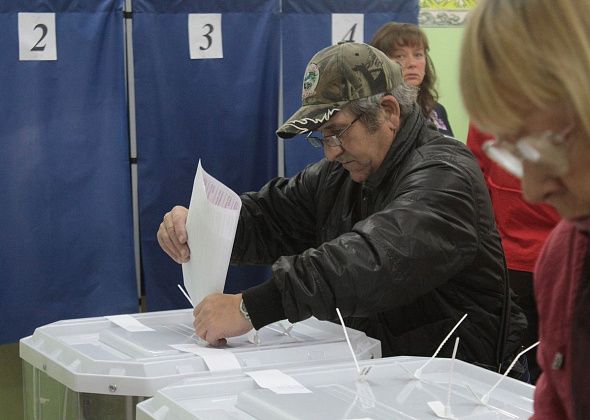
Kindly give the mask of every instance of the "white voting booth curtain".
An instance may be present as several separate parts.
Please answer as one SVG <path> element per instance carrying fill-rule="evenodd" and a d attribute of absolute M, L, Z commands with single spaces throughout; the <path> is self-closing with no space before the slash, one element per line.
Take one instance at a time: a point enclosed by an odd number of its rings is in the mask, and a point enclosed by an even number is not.
<path fill-rule="evenodd" d="M 0 195 L 1 242 L 0 251 L 0 343 L 12 342 L 33 332 L 34 328 L 61 319 L 137 311 L 137 297 L 133 256 L 133 238 L 124 55 L 123 0 L 73 2 L 69 0 L 1 0 L 0 5 Z"/>

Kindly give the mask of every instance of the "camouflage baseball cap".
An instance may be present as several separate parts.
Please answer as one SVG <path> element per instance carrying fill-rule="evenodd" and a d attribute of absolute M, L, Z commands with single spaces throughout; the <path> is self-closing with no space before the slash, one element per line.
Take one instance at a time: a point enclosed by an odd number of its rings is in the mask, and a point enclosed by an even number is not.
<path fill-rule="evenodd" d="M 307 66 L 303 80 L 302 97 L 302 105 L 277 131 L 277 135 L 283 138 L 289 138 L 302 133 L 315 130 L 327 121 L 336 112 L 349 102 L 355 100 L 386 92 L 392 92 L 394 88 L 403 83 L 403 79 L 400 66 L 380 51 L 366 44 L 350 42 L 342 42 L 324 49 L 314 55 Z"/>

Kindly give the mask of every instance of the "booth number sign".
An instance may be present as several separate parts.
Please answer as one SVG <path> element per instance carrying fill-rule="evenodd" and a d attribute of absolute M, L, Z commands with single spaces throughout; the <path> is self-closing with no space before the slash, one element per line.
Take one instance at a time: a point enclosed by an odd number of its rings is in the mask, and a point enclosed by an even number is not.
<path fill-rule="evenodd" d="M 55 13 L 18 13 L 19 55 L 20 61 L 46 61 L 57 60 L 56 24 Z M 188 14 L 188 21 L 190 59 L 208 59 L 223 58 L 222 33 L 222 14 Z M 364 42 L 364 14 L 332 14 L 332 44 L 346 40 Z"/>
<path fill-rule="evenodd" d="M 52 61 L 57 60 L 56 25 L 55 20 L 55 13 L 18 13 L 19 56 L 19 60 L 24 61 Z"/>
<path fill-rule="evenodd" d="M 221 14 L 190 14 L 188 19 L 189 35 L 190 59 L 202 59 L 223 58 L 222 35 L 221 24 L 222 26 L 222 18 Z M 331 30 L 332 44 L 344 41 L 364 42 L 364 14 L 346 14 L 336 13 L 331 15 L 332 26 Z"/>
<path fill-rule="evenodd" d="M 221 20 L 221 14 L 189 14 L 188 20 L 190 55 L 190 59 L 206 59 L 223 58 Z"/>

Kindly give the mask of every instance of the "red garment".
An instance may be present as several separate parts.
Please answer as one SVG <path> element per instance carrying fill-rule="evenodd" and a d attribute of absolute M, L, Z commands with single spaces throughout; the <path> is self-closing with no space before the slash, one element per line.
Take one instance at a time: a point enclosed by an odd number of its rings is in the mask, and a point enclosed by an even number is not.
<path fill-rule="evenodd" d="M 481 132 L 470 124 L 467 141 L 467 145 L 476 157 L 484 175 L 494 209 L 497 227 L 500 234 L 505 254 L 508 269 L 522 271 L 532 272 L 536 259 L 547 236 L 560 219 L 559 215 L 553 208 L 546 205 L 536 205 L 528 203 L 523 199 L 519 179 L 511 175 L 487 157 L 481 148 L 482 144 L 493 137 Z"/>
<path fill-rule="evenodd" d="M 563 220 L 552 232 L 541 252 L 535 270 L 535 292 L 540 320 L 539 332 L 541 341 L 537 354 L 537 360 L 543 371 L 536 384 L 533 420 L 575 419 L 588 419 L 590 415 L 590 405 L 587 401 L 590 397 L 590 364 L 588 358 L 590 354 L 590 333 L 587 320 L 590 316 L 590 279 L 587 272 L 582 276 L 590 238 L 573 222 Z M 586 220 L 585 230 L 590 229 L 590 221 Z M 577 407 L 574 411 L 574 400 Z"/>

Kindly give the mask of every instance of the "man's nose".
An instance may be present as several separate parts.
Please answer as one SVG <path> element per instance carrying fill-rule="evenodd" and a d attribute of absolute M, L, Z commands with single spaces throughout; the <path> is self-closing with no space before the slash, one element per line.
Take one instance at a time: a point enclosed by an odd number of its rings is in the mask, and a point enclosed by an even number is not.
<path fill-rule="evenodd" d="M 324 145 L 324 154 L 327 160 L 332 161 L 338 158 L 344 151 L 344 149 L 340 146 L 330 146 Z"/>

